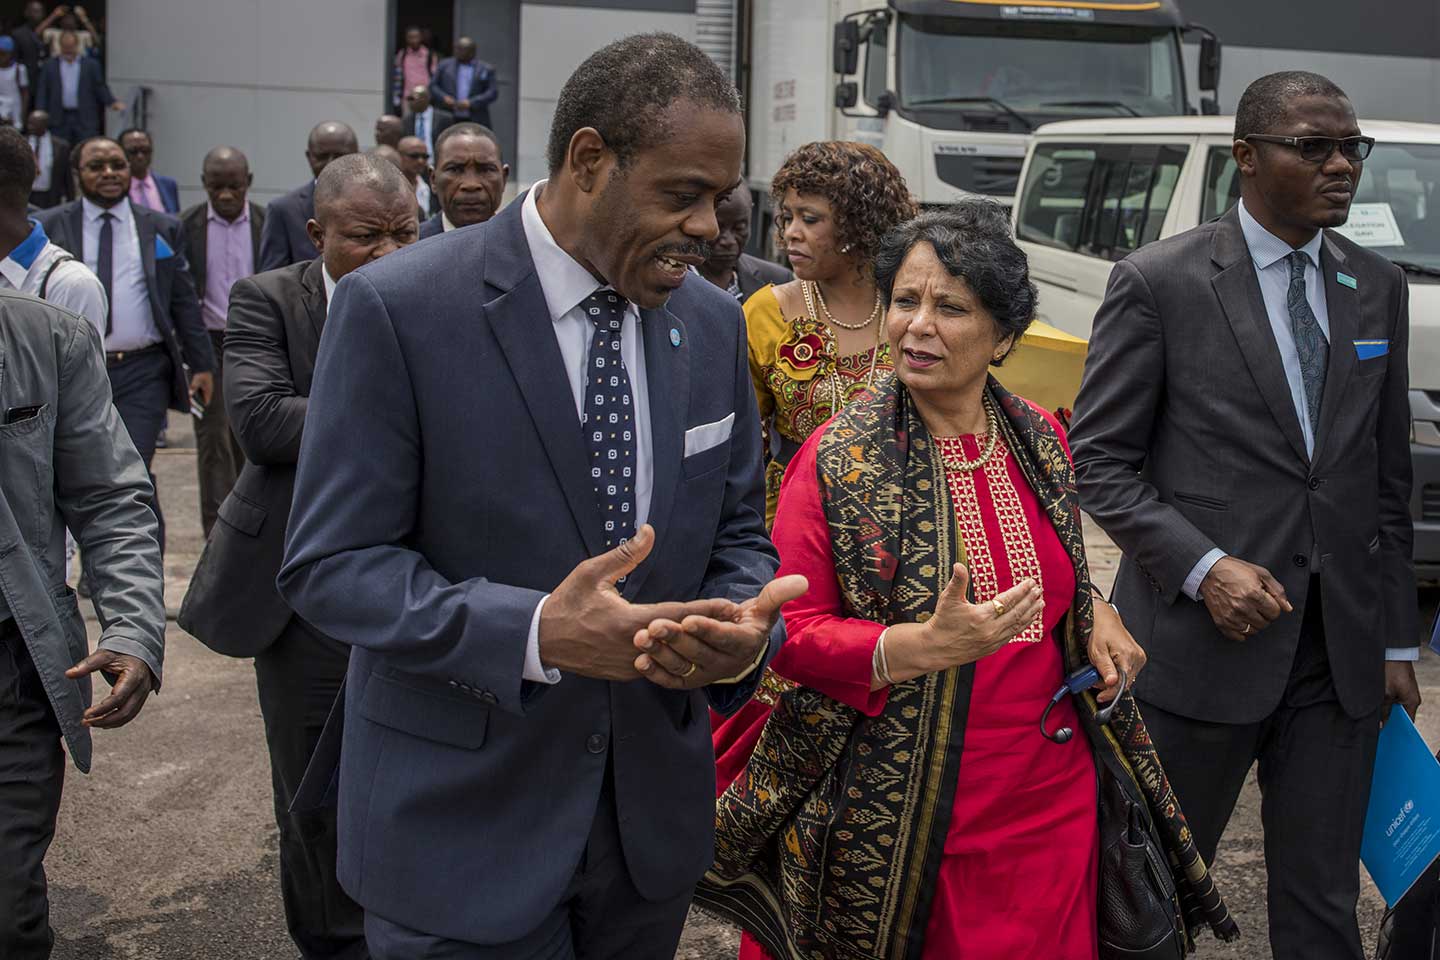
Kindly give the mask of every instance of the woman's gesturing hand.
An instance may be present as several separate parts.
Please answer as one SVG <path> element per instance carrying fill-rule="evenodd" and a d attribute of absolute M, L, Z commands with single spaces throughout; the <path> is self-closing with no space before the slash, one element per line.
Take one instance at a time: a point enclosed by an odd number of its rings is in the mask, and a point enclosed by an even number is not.
<path fill-rule="evenodd" d="M 1146 663 L 1146 654 L 1125 627 L 1118 613 L 1106 602 L 1098 598 L 1095 604 L 1095 623 L 1088 649 L 1089 659 L 1101 675 L 1100 692 L 1095 699 L 1102 704 L 1114 699 L 1119 689 L 1119 670 L 1124 670 L 1131 685 Z"/>
<path fill-rule="evenodd" d="M 935 614 L 924 623 L 902 624 L 890 627 L 885 636 L 885 652 L 891 678 L 897 682 L 976 661 L 998 649 L 1016 636 L 1044 613 L 1043 592 L 1034 579 L 1027 579 L 996 597 L 972 604 L 968 601 L 969 571 L 962 563 L 953 567 L 953 575 L 938 601 Z M 877 678 L 873 685 L 876 690 L 881 685 Z"/>

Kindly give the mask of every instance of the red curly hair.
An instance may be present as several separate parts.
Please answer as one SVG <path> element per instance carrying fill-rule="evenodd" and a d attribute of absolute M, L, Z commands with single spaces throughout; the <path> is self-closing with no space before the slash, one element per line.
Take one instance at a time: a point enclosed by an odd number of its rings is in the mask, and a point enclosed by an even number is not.
<path fill-rule="evenodd" d="M 829 202 L 834 215 L 836 236 L 840 247 L 848 245 L 859 263 L 868 264 L 879 249 L 881 239 L 892 229 L 917 216 L 918 207 L 901 173 L 878 148 L 867 144 L 845 141 L 820 141 L 803 145 L 790 154 L 772 180 L 771 201 L 777 215 L 786 191 L 793 188 L 798 194 L 820 196 Z M 776 216 L 777 248 L 784 251 L 783 224 Z"/>

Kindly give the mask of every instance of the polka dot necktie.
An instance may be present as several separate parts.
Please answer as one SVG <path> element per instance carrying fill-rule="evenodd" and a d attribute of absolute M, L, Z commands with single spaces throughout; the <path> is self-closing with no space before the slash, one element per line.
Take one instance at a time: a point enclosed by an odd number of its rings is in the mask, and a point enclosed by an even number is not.
<path fill-rule="evenodd" d="M 594 328 L 586 369 L 583 426 L 590 456 L 591 478 L 603 520 L 605 549 L 609 550 L 627 541 L 635 532 L 635 501 L 636 441 L 630 380 L 622 357 L 621 342 L 623 323 L 628 302 L 614 291 L 600 289 L 581 304 Z"/>

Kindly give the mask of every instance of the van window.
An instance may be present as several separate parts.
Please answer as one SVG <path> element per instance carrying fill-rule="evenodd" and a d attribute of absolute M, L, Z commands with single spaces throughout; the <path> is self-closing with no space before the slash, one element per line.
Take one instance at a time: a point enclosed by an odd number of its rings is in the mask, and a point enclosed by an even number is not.
<path fill-rule="evenodd" d="M 878 108 L 880 95 L 887 90 L 888 20 L 878 19 L 873 22 L 865 48 L 863 95 L 864 102 L 873 108 Z"/>
<path fill-rule="evenodd" d="M 1240 195 L 1240 175 L 1229 146 L 1211 148 L 1207 157 L 1199 223 L 1205 223 L 1219 218 L 1238 202 Z"/>
<path fill-rule="evenodd" d="M 1183 146 L 1147 144 L 1108 144 L 1093 146 L 1046 144 L 1037 147 L 1022 191 L 1018 233 L 1020 238 L 1115 261 L 1160 235 L 1188 149 Z"/>

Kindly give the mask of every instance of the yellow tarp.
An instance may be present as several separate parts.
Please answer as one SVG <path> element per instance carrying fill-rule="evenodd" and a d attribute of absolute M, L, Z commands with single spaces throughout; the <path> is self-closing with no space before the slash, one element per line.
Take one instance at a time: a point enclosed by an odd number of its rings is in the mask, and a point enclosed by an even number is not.
<path fill-rule="evenodd" d="M 1029 327 L 1022 340 L 1000 368 L 992 368 L 992 372 L 1007 389 L 1050 411 L 1073 410 L 1088 349 L 1088 342 L 1037 320 Z"/>

